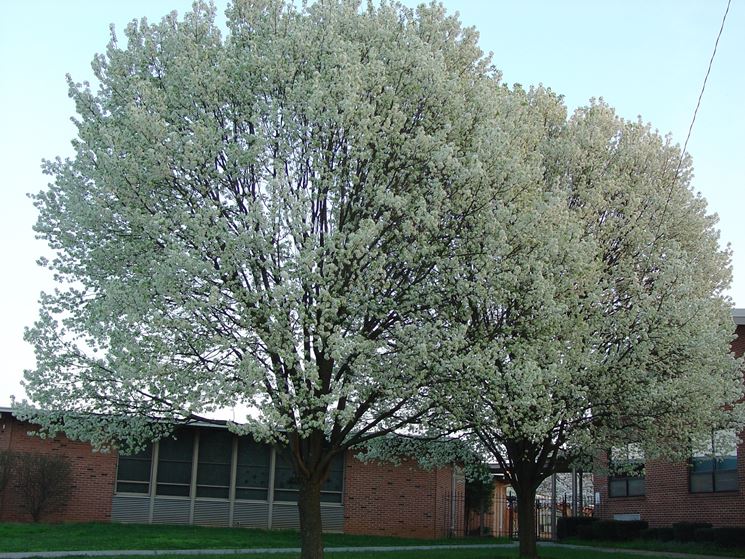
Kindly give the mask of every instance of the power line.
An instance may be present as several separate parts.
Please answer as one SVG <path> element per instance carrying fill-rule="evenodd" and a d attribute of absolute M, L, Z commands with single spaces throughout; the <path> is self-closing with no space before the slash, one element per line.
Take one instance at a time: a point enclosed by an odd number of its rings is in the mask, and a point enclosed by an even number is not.
<path fill-rule="evenodd" d="M 701 89 L 689 128 L 685 142 L 680 154 L 676 169 L 671 181 L 661 219 L 659 220 L 657 229 L 658 234 L 672 198 L 676 183 L 679 177 L 680 169 L 685 156 L 688 143 L 690 139 L 697 115 L 716 54 L 718 46 L 724 27 L 732 0 L 728 0 L 719 30 Z"/>
<path fill-rule="evenodd" d="M 697 102 L 680 157 L 674 177 L 673 182 L 677 179 L 687 148 L 701 103 L 702 99 L 717 51 L 718 45 L 721 37 L 731 4 L 731 0 L 728 0 L 713 50 Z"/>

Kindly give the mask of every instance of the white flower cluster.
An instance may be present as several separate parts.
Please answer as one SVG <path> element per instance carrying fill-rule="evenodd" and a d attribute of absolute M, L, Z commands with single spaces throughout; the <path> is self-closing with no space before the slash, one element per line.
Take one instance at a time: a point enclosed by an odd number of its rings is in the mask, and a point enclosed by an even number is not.
<path fill-rule="evenodd" d="M 287 440 L 300 478 L 318 484 L 336 453 L 392 432 L 432 429 L 470 430 L 504 467 L 516 487 L 532 492 L 560 460 L 615 443 L 646 441 L 645 450 L 671 451 L 722 421 L 742 392 L 739 364 L 728 354 L 731 326 L 724 290 L 729 280 L 729 252 L 719 249 L 714 219 L 689 188 L 690 162 L 678 166 L 680 151 L 641 123 L 620 120 L 604 102 L 593 102 L 569 118 L 559 95 L 544 89 L 507 88 L 477 44 L 477 36 L 435 4 L 412 11 L 386 3 L 361 9 L 357 2 L 331 1 L 296 9 L 292 3 L 238 0 L 228 11 L 229 34 L 223 39 L 214 22 L 214 8 L 197 3 L 192 13 L 128 25 L 124 49 L 113 36 L 106 53 L 93 60 L 99 90 L 69 81 L 77 109 L 76 157 L 44 163 L 53 183 L 33 198 L 40 216 L 35 230 L 58 255 L 47 264 L 60 282 L 57 292 L 42 295 L 40 319 L 26 334 L 36 351 L 37 368 L 26 373 L 26 389 L 38 408 L 23 407 L 26 417 L 99 445 L 137 445 L 160 436 L 174 423 L 197 420 L 216 409 L 241 405 L 259 412 L 232 427 L 265 440 Z"/>

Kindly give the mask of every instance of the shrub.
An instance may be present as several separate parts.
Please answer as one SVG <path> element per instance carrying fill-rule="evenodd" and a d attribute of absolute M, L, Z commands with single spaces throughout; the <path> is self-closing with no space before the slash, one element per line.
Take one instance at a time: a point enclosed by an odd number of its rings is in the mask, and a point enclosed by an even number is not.
<path fill-rule="evenodd" d="M 741 527 L 721 527 L 713 529 L 713 540 L 715 544 L 724 547 L 745 547 L 745 528 Z"/>
<path fill-rule="evenodd" d="M 648 529 L 641 530 L 639 535 L 641 539 L 646 540 L 659 540 L 659 528 L 646 528 Z"/>
<path fill-rule="evenodd" d="M 596 539 L 611 541 L 619 541 L 639 538 L 641 531 L 648 528 L 648 523 L 645 521 L 602 520 L 592 525 L 593 537 Z"/>
<path fill-rule="evenodd" d="M 672 527 L 662 527 L 657 529 L 657 538 L 661 541 L 672 541 L 674 538 L 674 532 Z"/>
<path fill-rule="evenodd" d="M 703 528 L 710 528 L 713 526 L 709 523 L 685 522 L 673 523 L 672 528 L 675 540 L 683 542 L 689 542 L 694 541 L 694 534 L 696 529 Z"/>
<path fill-rule="evenodd" d="M 694 530 L 694 542 L 714 542 L 714 529 L 710 527 L 701 527 Z"/>
<path fill-rule="evenodd" d="M 43 515 L 59 510 L 65 506 L 71 493 L 72 475 L 70 462 L 66 457 L 57 455 L 20 453 L 15 457 L 13 470 L 16 484 L 20 490 L 20 494 L 25 508 L 30 514 L 34 522 L 39 522 Z"/>
<path fill-rule="evenodd" d="M 621 521 L 618 526 L 618 535 L 620 540 L 633 539 L 639 539 L 642 531 L 648 529 L 648 522 L 641 520 L 635 520 L 633 521 Z"/>
<path fill-rule="evenodd" d="M 560 517 L 557 521 L 557 538 L 561 540 L 566 538 L 580 536 L 578 527 L 590 525 L 598 519 L 591 517 Z"/>
<path fill-rule="evenodd" d="M 576 527 L 576 533 L 577 537 L 583 540 L 590 540 L 594 538 L 593 531 L 593 523 L 585 523 L 583 524 L 578 524 Z"/>

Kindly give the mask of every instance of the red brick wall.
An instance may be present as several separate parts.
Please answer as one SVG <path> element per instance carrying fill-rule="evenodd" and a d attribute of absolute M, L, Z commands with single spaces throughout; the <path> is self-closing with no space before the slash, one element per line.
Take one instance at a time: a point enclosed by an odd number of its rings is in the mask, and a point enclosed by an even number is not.
<path fill-rule="evenodd" d="M 423 470 L 413 461 L 404 461 L 400 465 L 378 462 L 359 462 L 350 451 L 347 455 L 345 464 L 344 533 L 380 535 L 420 538 L 438 538 L 448 535 L 446 523 L 453 476 L 452 468 L 448 467 L 430 471 Z"/>
<path fill-rule="evenodd" d="M 736 492 L 710 493 L 689 493 L 689 469 L 686 463 L 651 462 L 646 465 L 646 495 L 641 497 L 609 498 L 607 478 L 600 476 L 595 477 L 595 490 L 600 493 L 601 499 L 598 511 L 601 518 L 613 518 L 613 514 L 637 513 L 653 527 L 670 525 L 675 522 L 689 521 L 708 522 L 716 526 L 745 526 L 745 467 L 745 445 L 739 445 L 738 450 L 738 474 L 740 490 Z"/>
<path fill-rule="evenodd" d="M 64 455 L 71 461 L 73 479 L 72 494 L 66 506 L 58 512 L 46 516 L 41 519 L 47 522 L 61 522 L 110 521 L 112 498 L 114 488 L 117 458 L 115 453 L 101 453 L 93 452 L 89 444 L 72 441 L 61 435 L 49 440 L 27 435 L 34 428 L 13 418 L 8 413 L 3 413 L 0 419 L 0 449 L 22 452 Z M 30 521 L 31 517 L 24 509 L 24 504 L 19 489 L 12 478 L 0 496 L 0 519 L 6 521 Z"/>
<path fill-rule="evenodd" d="M 668 526 L 674 522 L 687 521 L 709 522 L 716 526 L 745 526 L 745 443 L 738 446 L 738 470 L 739 490 L 735 492 L 711 493 L 689 493 L 689 469 L 686 463 L 673 463 L 658 461 L 647 463 L 646 470 L 645 496 L 622 498 L 608 498 L 608 484 L 606 476 L 595 476 L 595 491 L 600 493 L 601 502 L 598 508 L 599 517 L 612 519 L 614 514 L 637 513 L 652 526 Z M 731 346 L 733 350 L 739 357 L 745 353 L 745 326 L 737 326 L 736 332 L 738 336 Z M 740 435 L 740 439 L 745 439 L 745 432 Z"/>
<path fill-rule="evenodd" d="M 732 351 L 738 356 L 743 356 L 745 353 L 745 325 L 738 325 L 736 328 L 736 333 L 737 337 L 732 343 Z"/>

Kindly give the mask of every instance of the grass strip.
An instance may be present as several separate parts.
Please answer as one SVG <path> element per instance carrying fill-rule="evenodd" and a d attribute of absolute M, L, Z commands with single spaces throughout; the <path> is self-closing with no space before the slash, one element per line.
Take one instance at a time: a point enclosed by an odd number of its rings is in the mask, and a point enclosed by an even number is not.
<path fill-rule="evenodd" d="M 328 559 L 517 559 L 517 549 L 508 547 L 487 549 L 473 549 L 466 546 L 462 546 L 457 549 L 396 551 L 331 552 L 326 554 Z M 540 547 L 539 552 L 540 559 L 639 559 L 639 555 L 635 555 L 631 553 L 607 553 L 594 549 L 581 550 L 556 547 Z M 261 555 L 201 555 L 198 559 L 298 559 L 299 553 L 270 553 Z M 165 555 L 141 556 L 137 559 L 194 559 L 194 556 L 171 554 Z M 132 559 L 131 556 L 107 558 L 108 559 Z M 75 557 L 70 559 L 92 559 L 89 557 Z M 648 559 L 654 559 L 654 556 L 644 556 Z"/>
<path fill-rule="evenodd" d="M 741 548 L 723 548 L 716 546 L 712 543 L 706 544 L 691 542 L 687 543 L 672 541 L 667 542 L 651 540 L 643 540 L 639 539 L 626 541 L 619 541 L 582 540 L 575 538 L 569 538 L 560 542 L 562 543 L 592 547 L 612 548 L 661 552 L 682 553 L 687 554 L 717 556 L 728 557 L 745 557 L 745 549 Z"/>
<path fill-rule="evenodd" d="M 210 549 L 295 548 L 301 546 L 298 531 L 282 530 L 266 530 L 188 526 L 147 525 L 104 523 L 39 524 L 0 523 L 0 552 L 33 551 L 161 549 Z M 484 540 L 464 539 L 450 539 L 428 540 L 379 536 L 362 536 L 343 534 L 324 534 L 324 547 L 368 547 L 424 545 L 465 545 L 482 542 L 489 543 L 505 543 L 507 539 L 488 538 Z"/>

